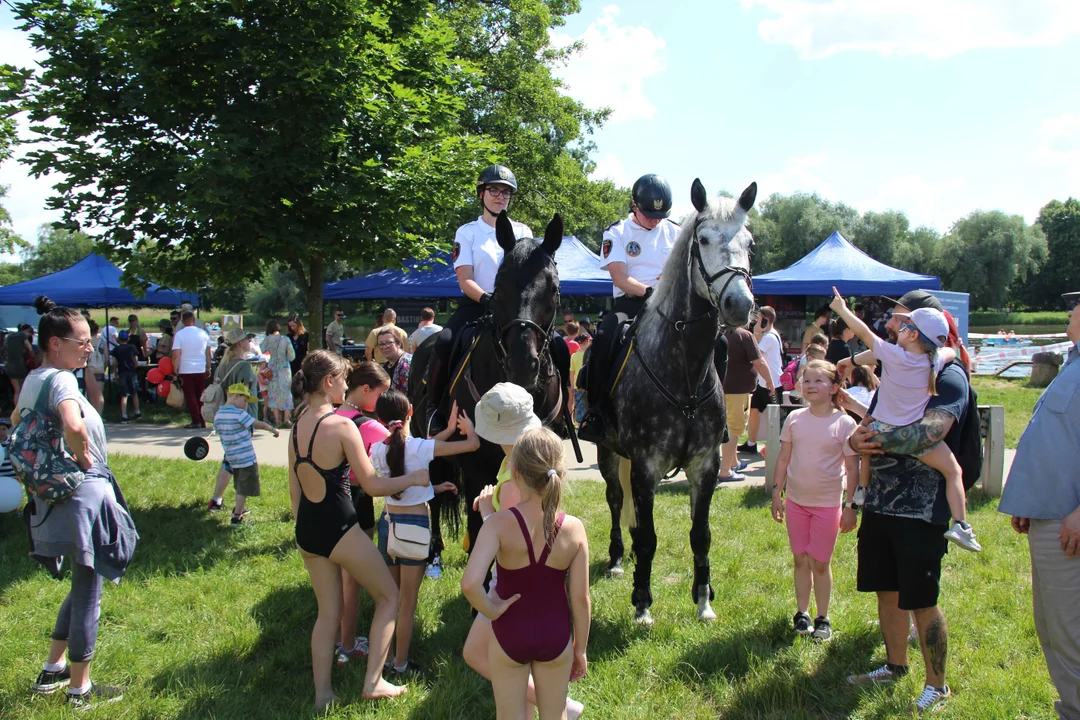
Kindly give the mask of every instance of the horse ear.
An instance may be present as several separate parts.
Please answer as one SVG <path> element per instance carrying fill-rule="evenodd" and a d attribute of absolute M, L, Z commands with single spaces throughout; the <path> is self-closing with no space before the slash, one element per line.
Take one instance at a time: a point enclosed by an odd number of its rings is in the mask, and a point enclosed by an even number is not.
<path fill-rule="evenodd" d="M 699 179 L 695 178 L 692 185 L 691 192 L 691 199 L 694 206 L 698 212 L 704 211 L 707 206 L 707 196 L 705 188 Z"/>
<path fill-rule="evenodd" d="M 516 244 L 517 240 L 514 233 L 513 226 L 507 214 L 506 210 L 502 210 L 496 220 L 496 239 L 501 248 L 506 252 L 510 252 Z"/>
<path fill-rule="evenodd" d="M 545 237 L 541 247 L 548 255 L 553 256 L 561 245 L 563 239 L 564 227 L 563 221 L 560 214 L 555 214 L 545 230 Z"/>
<path fill-rule="evenodd" d="M 748 212 L 753 206 L 755 202 L 757 193 L 757 186 L 756 182 L 752 182 L 743 192 L 739 199 L 738 204 L 743 210 Z"/>

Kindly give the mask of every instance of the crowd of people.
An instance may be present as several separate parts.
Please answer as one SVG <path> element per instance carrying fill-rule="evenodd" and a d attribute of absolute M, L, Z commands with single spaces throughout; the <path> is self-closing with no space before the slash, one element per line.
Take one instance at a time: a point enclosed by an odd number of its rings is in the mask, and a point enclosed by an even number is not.
<path fill-rule="evenodd" d="M 236 492 L 230 524 L 244 524 L 249 499 L 260 496 L 259 468 L 251 433 L 290 423 L 288 479 L 295 538 L 319 608 L 311 638 L 314 703 L 320 709 L 336 701 L 330 675 L 335 664 L 365 661 L 363 696 L 374 700 L 403 694 L 406 680 L 424 671 L 412 657 L 414 620 L 432 544 L 429 504 L 438 492 L 458 492 L 452 482 L 432 487 L 427 468 L 435 457 L 473 452 L 483 440 L 501 447 L 506 457 L 495 481 L 475 500 L 483 525 L 461 579 L 461 591 L 478 612 L 461 653 L 470 666 L 491 682 L 499 717 L 576 718 L 584 708 L 568 696 L 570 682 L 586 675 L 591 612 L 586 521 L 564 513 L 566 463 L 561 439 L 540 425 L 527 390 L 502 382 L 483 395 L 470 414 L 452 406 L 444 430 L 430 437 L 409 436 L 408 378 L 413 351 L 429 338 L 437 371 L 457 331 L 486 312 L 502 252 L 494 241 L 494 218 L 508 207 L 518 185 L 508 169 L 493 165 L 476 184 L 482 216 L 458 230 L 453 258 L 465 300 L 444 328 L 428 308 L 412 337 L 397 325 L 394 311 L 384 312 L 369 335 L 364 361 L 343 358 L 344 313 L 337 311 L 325 334 L 326 350 L 312 350 L 300 319 L 267 324 L 265 373 L 254 371 L 248 357 L 253 334 L 229 327 L 211 387 L 220 389 L 220 405 L 203 389 L 212 364 L 211 344 L 189 308 L 178 312 L 165 346 L 188 400 L 193 429 L 212 423 L 225 451 L 208 510 L 221 511 L 230 479 Z M 837 295 L 807 329 L 797 357 L 787 363 L 774 309 L 761 306 L 750 328 L 728 328 L 717 346 L 724 349 L 723 384 L 729 419 L 718 482 L 740 479 L 738 454 L 776 453 L 770 515 L 785 525 L 792 554 L 795 598 L 792 631 L 825 642 L 831 638 L 832 555 L 839 533 L 859 528 L 856 589 L 875 595 L 887 662 L 848 681 L 859 687 L 893 683 L 910 671 L 908 637 L 912 623 L 922 652 L 926 684 L 912 705 L 919 714 L 939 708 L 952 692 L 946 682 L 948 631 L 939 601 L 942 561 L 950 542 L 970 550 L 980 549 L 966 517 L 964 489 L 979 452 L 978 415 L 969 381 L 970 361 L 953 321 L 932 294 L 914 290 L 893 301 L 875 330 Z M 117 480 L 108 469 L 107 436 L 88 383 L 84 396 L 73 373 L 86 367 L 88 376 L 114 360 L 123 379 L 133 357 L 150 349 L 134 315 L 123 338 L 116 322 L 100 332 L 85 316 L 39 298 L 41 366 L 24 372 L 12 425 L 35 413 L 52 413 L 83 476 L 63 504 L 30 497 L 31 555 L 59 578 L 60 557 L 70 557 L 70 592 L 58 610 L 48 654 L 32 690 L 46 695 L 67 687 L 68 702 L 80 708 L 119 700 L 123 690 L 90 681 L 103 580 L 120 581 L 139 539 Z M 1030 543 L 1037 632 L 1061 700 L 1056 707 L 1061 718 L 1080 718 L 1080 617 L 1075 597 L 1080 588 L 1080 489 L 1070 460 L 1080 446 L 1080 387 L 1076 345 L 1060 375 L 1042 397 L 1021 443 L 1000 508 Z M 630 316 L 645 306 L 670 246 L 670 189 L 660 177 L 648 175 L 635 184 L 630 217 L 607 230 L 602 254 L 615 282 L 616 308 Z M 605 418 L 593 399 L 601 357 L 612 352 L 614 324 L 606 318 L 596 330 L 567 312 L 558 331 L 570 354 L 570 372 L 588 379 L 575 401 L 583 436 L 602 428 Z M 757 444 L 764 412 L 770 403 L 791 406 L 775 450 Z M 357 635 L 360 588 L 370 595 L 373 607 L 367 636 Z M 34 332 L 30 327 L 7 339 L 8 354 L 25 354 Z M 264 373 L 273 424 L 256 419 Z M 1080 344 L 1080 313 L 1071 312 L 1068 337 Z M 446 381 L 432 373 L 427 392 Z M 1066 297 L 1072 311 L 1080 292 Z"/>

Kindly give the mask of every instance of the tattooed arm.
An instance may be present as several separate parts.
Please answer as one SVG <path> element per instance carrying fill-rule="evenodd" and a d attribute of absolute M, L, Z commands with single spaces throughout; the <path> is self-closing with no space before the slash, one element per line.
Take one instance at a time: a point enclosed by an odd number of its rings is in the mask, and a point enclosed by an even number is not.
<path fill-rule="evenodd" d="M 863 454 L 874 454 L 887 453 L 901 455 L 919 455 L 944 439 L 955 421 L 955 417 L 947 411 L 941 409 L 929 408 L 921 421 L 913 424 L 896 428 L 891 431 L 879 434 L 865 426 L 858 427 L 849 440 L 853 449 Z"/>

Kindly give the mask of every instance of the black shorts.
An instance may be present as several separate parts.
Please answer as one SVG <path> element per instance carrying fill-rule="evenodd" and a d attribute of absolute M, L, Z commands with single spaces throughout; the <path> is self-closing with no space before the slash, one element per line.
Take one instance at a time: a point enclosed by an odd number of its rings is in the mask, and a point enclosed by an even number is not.
<path fill-rule="evenodd" d="M 750 402 L 750 409 L 764 412 L 769 404 L 776 404 L 776 399 L 773 394 L 769 392 L 767 388 L 759 385 L 755 389 Z"/>
<path fill-rule="evenodd" d="M 358 524 L 363 532 L 367 533 L 374 529 L 376 525 L 373 497 L 369 496 L 358 486 L 351 487 L 352 498 L 352 502 L 357 514 Z"/>
<path fill-rule="evenodd" d="M 940 587 L 941 561 L 947 551 L 948 543 L 944 536 L 947 527 L 935 525 L 917 519 L 892 516 L 866 511 L 858 531 L 858 554 L 857 589 L 861 592 L 899 592 L 898 606 L 902 610 L 916 610 L 937 606 Z"/>

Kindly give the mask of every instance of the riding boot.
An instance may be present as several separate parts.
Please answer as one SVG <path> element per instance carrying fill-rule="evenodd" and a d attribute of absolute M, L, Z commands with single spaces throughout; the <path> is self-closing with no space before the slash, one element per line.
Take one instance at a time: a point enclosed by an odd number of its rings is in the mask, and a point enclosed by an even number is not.
<path fill-rule="evenodd" d="M 577 436 L 581 440 L 598 444 L 603 442 L 607 424 L 605 414 L 598 408 L 590 408 L 587 412 L 577 432 Z"/>

